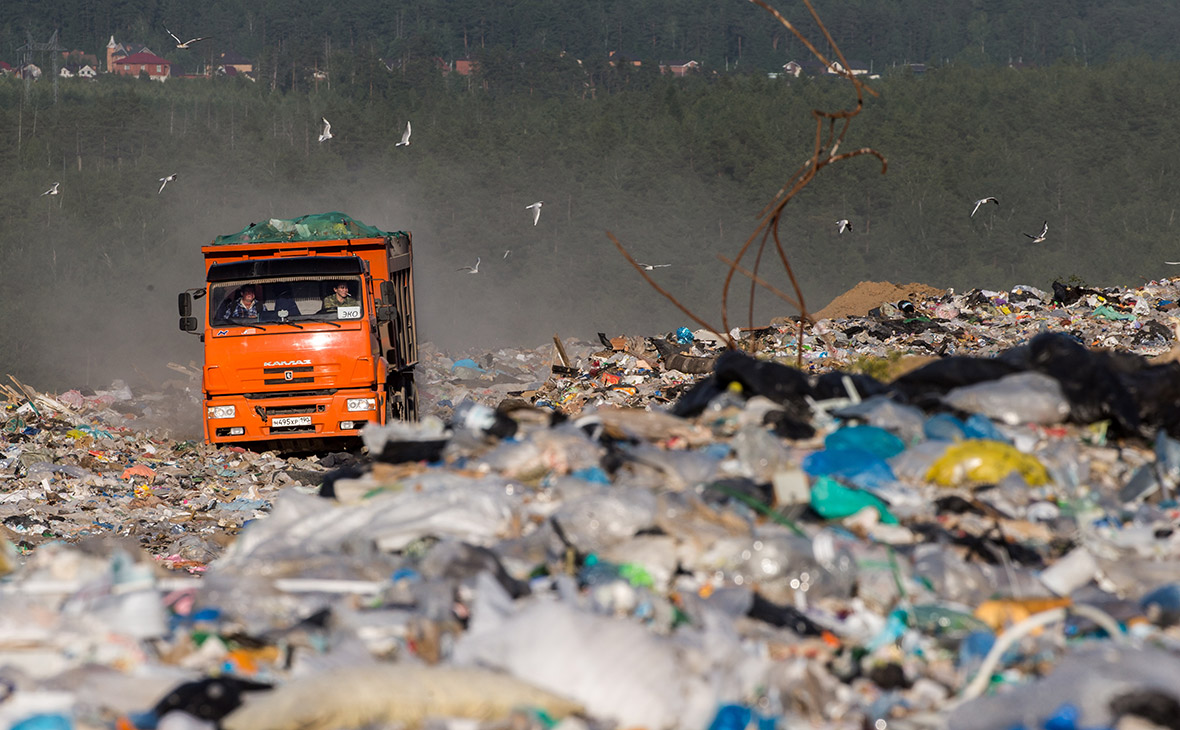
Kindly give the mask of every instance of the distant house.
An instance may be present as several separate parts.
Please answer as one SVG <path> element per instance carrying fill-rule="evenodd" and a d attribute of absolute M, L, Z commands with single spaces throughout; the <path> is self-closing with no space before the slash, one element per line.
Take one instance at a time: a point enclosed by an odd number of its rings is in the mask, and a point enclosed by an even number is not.
<path fill-rule="evenodd" d="M 96 70 L 88 64 L 81 65 L 75 64 L 68 64 L 59 70 L 59 78 L 77 78 L 92 79 L 96 78 L 97 74 Z"/>
<path fill-rule="evenodd" d="M 150 79 L 163 82 L 171 75 L 171 62 L 148 52 L 139 52 L 113 61 L 113 72 L 119 75 L 139 76 L 141 72 L 146 72 Z"/>
<path fill-rule="evenodd" d="M 637 67 L 642 66 L 642 61 L 637 59 L 634 55 L 617 51 L 610 51 L 608 55 L 608 61 L 612 66 L 625 65 L 631 65 Z"/>
<path fill-rule="evenodd" d="M 454 70 L 458 75 L 467 76 L 471 75 L 474 71 L 476 66 L 475 62 L 469 58 L 463 58 L 454 60 Z"/>
<path fill-rule="evenodd" d="M 670 73 L 676 77 L 683 77 L 690 73 L 700 69 L 700 64 L 694 60 L 688 60 L 686 61 L 679 61 L 666 64 L 661 64 L 660 69 L 661 73 Z"/>
<path fill-rule="evenodd" d="M 20 68 L 18 74 L 20 78 L 36 80 L 40 78 L 42 74 L 40 67 L 30 63 Z"/>
<path fill-rule="evenodd" d="M 793 60 L 791 60 L 782 66 L 782 70 L 780 74 L 775 74 L 775 76 L 789 76 L 795 78 L 799 78 L 804 72 L 803 66 L 799 63 Z"/>
<path fill-rule="evenodd" d="M 829 64 L 828 73 L 842 75 L 851 75 L 855 76 L 868 75 L 870 71 L 869 65 L 858 61 L 848 60 L 847 72 L 843 66 L 838 60 L 834 60 Z"/>
<path fill-rule="evenodd" d="M 248 76 L 253 75 L 254 69 L 252 61 L 231 50 L 220 53 L 216 62 L 218 72 L 228 75 L 235 75 L 240 74 Z M 227 71 L 231 68 L 235 71 L 232 74 Z"/>
<path fill-rule="evenodd" d="M 831 71 L 825 64 L 815 57 L 810 57 L 797 64 L 802 68 L 801 75 L 805 75 L 809 77 L 818 77 L 828 75 Z"/>
<path fill-rule="evenodd" d="M 0 61 L 0 76 L 6 76 L 15 72 L 11 65 L 5 62 Z"/>
<path fill-rule="evenodd" d="M 131 56 L 138 53 L 145 53 L 152 54 L 152 52 L 147 46 L 136 43 L 117 43 L 112 35 L 109 40 L 106 49 L 107 72 L 116 72 L 115 65 L 115 61 Z"/>

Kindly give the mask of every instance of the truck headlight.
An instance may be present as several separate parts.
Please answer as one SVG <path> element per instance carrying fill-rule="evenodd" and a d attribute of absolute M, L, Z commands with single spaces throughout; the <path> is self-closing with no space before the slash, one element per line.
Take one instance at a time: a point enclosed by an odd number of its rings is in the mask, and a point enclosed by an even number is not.
<path fill-rule="evenodd" d="M 208 408 L 208 419 L 226 419 L 235 417 L 236 413 L 236 409 L 234 405 L 223 405 L 219 406 L 212 406 Z"/>
<path fill-rule="evenodd" d="M 351 398 L 346 400 L 346 408 L 348 412 L 363 411 L 373 411 L 376 407 L 376 398 Z"/>

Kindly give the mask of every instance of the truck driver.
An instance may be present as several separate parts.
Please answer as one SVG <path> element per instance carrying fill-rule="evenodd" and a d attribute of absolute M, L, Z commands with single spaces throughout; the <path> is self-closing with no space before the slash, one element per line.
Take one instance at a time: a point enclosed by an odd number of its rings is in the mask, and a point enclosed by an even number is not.
<path fill-rule="evenodd" d="M 334 291 L 323 299 L 322 311 L 335 311 L 338 307 L 359 306 L 360 303 L 350 295 L 348 283 L 340 281 L 335 284 Z"/>

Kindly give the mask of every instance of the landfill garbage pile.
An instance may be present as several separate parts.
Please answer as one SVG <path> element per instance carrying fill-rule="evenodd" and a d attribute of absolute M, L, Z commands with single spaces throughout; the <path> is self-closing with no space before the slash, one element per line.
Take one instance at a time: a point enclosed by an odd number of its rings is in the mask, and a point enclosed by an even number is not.
<path fill-rule="evenodd" d="M 42 396 L 25 387 L 9 390 L 0 455 L 0 602 L 0 722 L 18 728 L 754 728 L 1075 729 L 1180 728 L 1180 375 L 1175 312 L 1180 283 L 1164 280 L 1127 290 L 1054 286 L 1054 291 L 873 293 L 859 311 L 726 333 L 740 348 L 723 348 L 720 335 L 683 328 L 663 337 L 602 334 L 596 343 L 561 342 L 547 349 L 447 355 L 425 347 L 419 373 L 424 419 L 364 429 L 366 456 L 286 457 L 177 441 L 143 426 L 145 402 L 122 390 Z"/>

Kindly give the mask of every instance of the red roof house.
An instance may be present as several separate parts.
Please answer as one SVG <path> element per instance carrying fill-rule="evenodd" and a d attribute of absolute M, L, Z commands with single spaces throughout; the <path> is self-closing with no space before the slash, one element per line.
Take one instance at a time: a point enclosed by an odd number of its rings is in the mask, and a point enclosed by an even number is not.
<path fill-rule="evenodd" d="M 147 52 L 140 52 L 113 61 L 113 72 L 120 75 L 140 76 L 141 71 L 146 71 L 152 80 L 164 81 L 171 76 L 171 62 Z"/>

